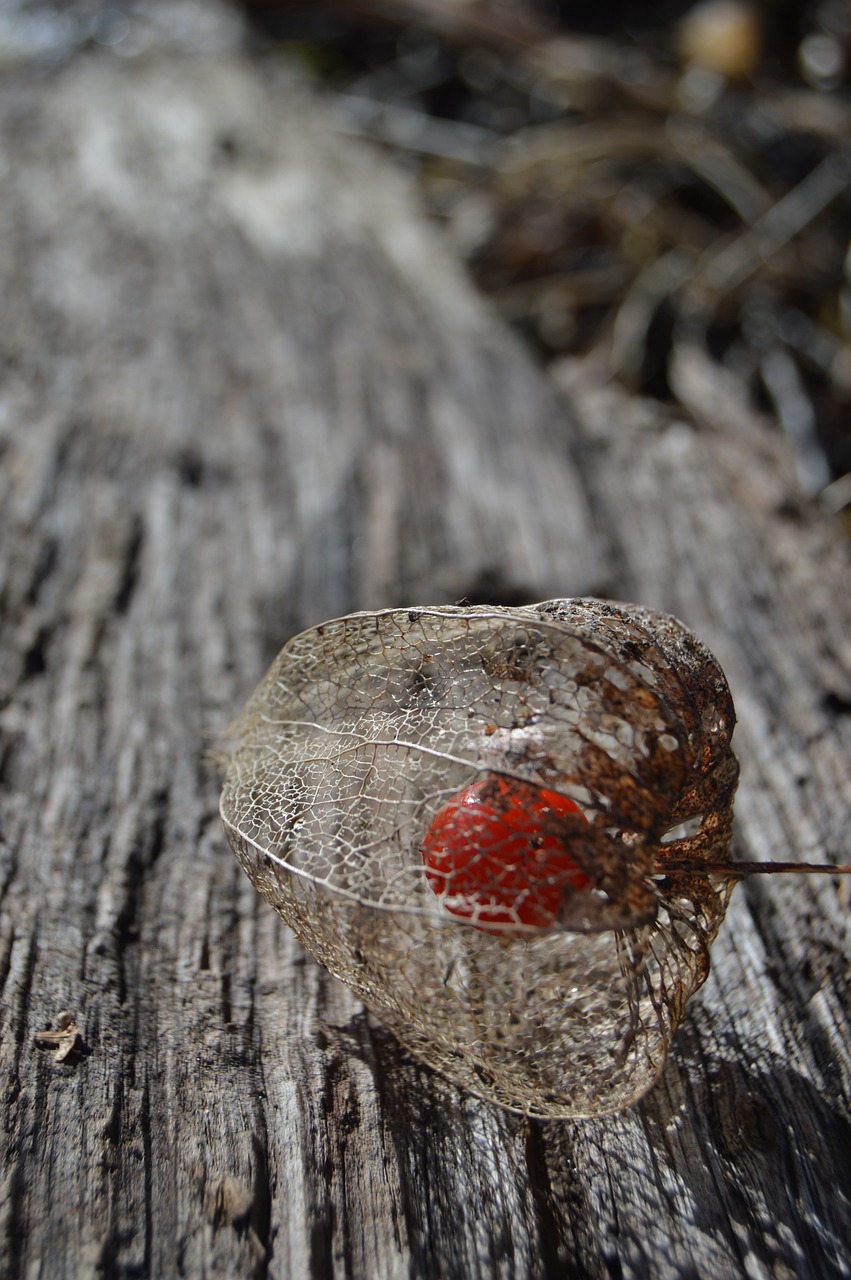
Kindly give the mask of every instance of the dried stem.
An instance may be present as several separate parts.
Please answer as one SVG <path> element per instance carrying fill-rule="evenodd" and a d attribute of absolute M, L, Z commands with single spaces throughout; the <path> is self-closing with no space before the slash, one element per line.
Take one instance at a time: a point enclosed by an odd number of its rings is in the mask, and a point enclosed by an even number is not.
<path fill-rule="evenodd" d="M 777 874 L 781 873 L 804 874 L 823 874 L 838 875 L 851 874 L 851 865 L 813 864 L 798 862 L 775 862 L 769 861 L 747 862 L 704 862 L 697 860 L 681 860 L 657 865 L 657 873 L 662 874 L 715 873 L 742 876 L 753 874 Z"/>

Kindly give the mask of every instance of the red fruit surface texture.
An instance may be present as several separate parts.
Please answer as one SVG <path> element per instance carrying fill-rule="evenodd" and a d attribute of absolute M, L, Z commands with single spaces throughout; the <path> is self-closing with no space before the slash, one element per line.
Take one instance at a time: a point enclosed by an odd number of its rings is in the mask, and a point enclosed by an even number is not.
<path fill-rule="evenodd" d="M 459 791 L 434 817 L 423 840 L 422 853 L 428 881 L 448 912 L 482 929 L 502 932 L 505 926 L 525 926 L 540 929 L 553 927 L 566 892 L 585 889 L 591 881 L 564 848 L 570 830 L 559 830 L 560 820 L 582 813 L 578 806 L 567 796 L 532 784 L 494 774 Z"/>

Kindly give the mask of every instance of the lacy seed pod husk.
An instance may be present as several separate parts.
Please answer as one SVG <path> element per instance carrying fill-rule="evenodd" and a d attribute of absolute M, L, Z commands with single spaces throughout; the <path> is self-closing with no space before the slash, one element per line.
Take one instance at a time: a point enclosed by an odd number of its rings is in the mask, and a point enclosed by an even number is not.
<path fill-rule="evenodd" d="M 315 958 L 348 986 L 422 1060 L 481 1097 L 534 1117 L 581 1118 L 617 1111 L 639 1098 L 658 1077 L 688 999 L 708 975 L 710 950 L 737 876 L 699 865 L 728 863 L 737 763 L 729 745 L 736 715 L 726 681 L 716 659 L 680 621 L 638 606 L 569 598 L 526 607 L 439 607 L 356 613 L 308 630 L 287 643 L 245 707 L 224 785 L 220 809 L 229 840 L 250 879 Z"/>

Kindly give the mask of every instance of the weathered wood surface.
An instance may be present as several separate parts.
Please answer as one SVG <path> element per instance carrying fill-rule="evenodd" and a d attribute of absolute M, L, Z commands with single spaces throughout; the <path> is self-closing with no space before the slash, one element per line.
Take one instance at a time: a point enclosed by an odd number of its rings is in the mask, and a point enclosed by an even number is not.
<path fill-rule="evenodd" d="M 794 478 L 781 441 L 685 355 L 676 378 L 694 426 L 603 388 L 593 371 L 575 364 L 559 372 L 560 402 L 512 341 L 485 312 L 384 163 L 337 135 L 303 89 L 232 54 L 213 60 L 156 57 L 126 64 L 100 52 L 47 77 L 20 70 L 0 82 L 4 172 L 0 205 L 2 620 L 1 1269 L 9 1276 L 686 1277 L 831 1277 L 851 1275 L 847 889 L 832 880 L 756 883 L 737 889 L 709 982 L 693 1005 L 660 1086 L 632 1112 L 584 1124 L 531 1123 L 461 1094 L 410 1059 L 297 945 L 244 879 L 225 843 L 217 814 L 217 774 L 206 753 L 288 634 L 323 617 L 384 604 L 602 593 L 676 611 L 718 651 L 740 712 L 739 852 L 746 857 L 847 857 L 851 607 L 845 554 L 815 514 L 794 502 Z M 33 1040 L 65 1008 L 77 1017 L 85 1047 L 62 1063 Z"/>

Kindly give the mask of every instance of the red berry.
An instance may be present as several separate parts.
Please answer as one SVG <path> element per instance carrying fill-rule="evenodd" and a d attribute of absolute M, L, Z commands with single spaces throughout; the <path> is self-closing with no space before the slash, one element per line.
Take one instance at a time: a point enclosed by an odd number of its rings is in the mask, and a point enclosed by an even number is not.
<path fill-rule="evenodd" d="M 422 853 L 429 884 L 450 913 L 486 930 L 489 925 L 523 925 L 545 929 L 553 926 L 566 889 L 579 890 L 589 886 L 589 878 L 565 850 L 565 833 L 559 832 L 559 820 L 582 812 L 575 803 L 563 794 L 494 773 L 458 792 L 434 817 L 423 839 Z"/>

